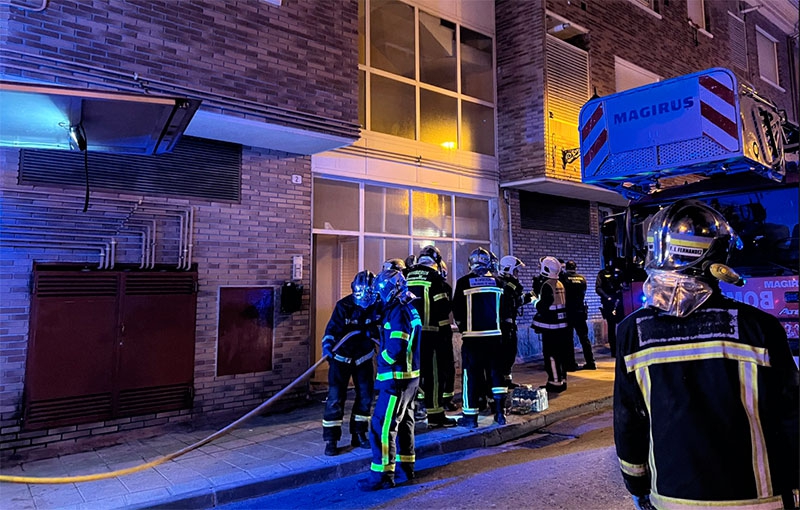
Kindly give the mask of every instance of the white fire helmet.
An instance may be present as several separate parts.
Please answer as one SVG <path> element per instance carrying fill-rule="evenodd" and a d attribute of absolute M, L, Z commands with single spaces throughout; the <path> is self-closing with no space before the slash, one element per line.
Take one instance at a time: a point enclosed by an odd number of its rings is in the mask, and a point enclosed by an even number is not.
<path fill-rule="evenodd" d="M 508 255 L 501 258 L 499 262 L 499 272 L 504 275 L 516 276 L 519 267 L 525 267 L 525 265 L 519 258 L 509 255 Z"/>
<path fill-rule="evenodd" d="M 540 274 L 549 278 L 557 279 L 559 274 L 561 271 L 561 264 L 557 258 L 550 256 L 545 256 L 540 259 L 541 268 L 540 269 Z"/>

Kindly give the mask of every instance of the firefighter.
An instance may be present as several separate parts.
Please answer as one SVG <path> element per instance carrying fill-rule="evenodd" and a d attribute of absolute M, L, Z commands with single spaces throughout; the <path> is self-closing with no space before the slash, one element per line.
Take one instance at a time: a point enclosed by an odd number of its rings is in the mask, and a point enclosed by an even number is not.
<path fill-rule="evenodd" d="M 512 370 L 518 352 L 517 317 L 522 314 L 521 307 L 532 300 L 532 293 L 526 293 L 518 278 L 519 268 L 526 266 L 521 260 L 508 254 L 499 260 L 499 277 L 503 280 L 504 286 L 508 291 L 507 295 L 511 298 L 503 301 L 504 305 L 501 311 L 501 328 L 503 340 L 501 350 L 501 369 L 507 388 L 512 389 L 519 386 L 512 381 Z"/>
<path fill-rule="evenodd" d="M 369 332 L 375 319 L 374 300 L 371 289 L 374 276 L 370 271 L 362 271 L 356 274 L 351 284 L 352 293 L 337 302 L 326 328 L 322 343 L 322 352 L 329 362 L 328 381 L 328 392 L 323 419 L 323 438 L 326 443 L 324 454 L 330 457 L 338 453 L 338 442 L 341 438 L 344 409 L 349 383 L 352 377 L 355 392 L 355 397 L 350 418 L 351 446 L 369 448 L 370 444 L 366 434 L 368 428 L 374 392 L 374 368 L 372 360 L 375 350 L 375 343 L 370 337 Z M 334 352 L 334 346 L 345 337 L 344 341 Z"/>
<path fill-rule="evenodd" d="M 616 355 L 616 331 L 618 323 L 622 320 L 624 313 L 622 305 L 622 296 L 623 274 L 621 270 L 617 267 L 613 259 L 607 259 L 604 268 L 598 273 L 595 285 L 595 290 L 601 299 L 601 313 L 607 324 L 609 346 L 613 357 Z"/>
<path fill-rule="evenodd" d="M 533 327 L 541 334 L 545 367 L 548 377 L 546 388 L 548 392 L 560 393 L 567 389 L 566 368 L 564 361 L 565 344 L 572 344 L 572 340 L 568 335 L 566 312 L 566 302 L 564 286 L 559 280 L 558 276 L 561 270 L 561 263 L 555 257 L 548 256 L 540 258 L 540 275 L 547 278 L 542 285 L 539 298 L 535 305 L 537 311 L 533 319 Z"/>
<path fill-rule="evenodd" d="M 421 384 L 428 425 L 436 427 L 456 425 L 455 421 L 445 415 L 444 396 L 445 389 L 442 381 L 455 373 L 450 315 L 451 311 L 450 288 L 441 274 L 442 255 L 436 246 L 429 245 L 422 248 L 419 254 L 418 263 L 407 270 L 407 289 L 418 297 L 411 302 L 419 313 L 422 323 L 421 358 Z"/>
<path fill-rule="evenodd" d="M 622 476 L 637 508 L 756 508 L 763 509 L 796 508 L 790 494 L 798 485 L 798 371 L 790 352 L 785 331 L 778 319 L 754 307 L 723 296 L 717 279 L 735 284 L 741 280 L 725 263 L 738 238 L 721 213 L 696 200 L 680 200 L 656 213 L 649 223 L 647 234 L 648 251 L 645 262 L 648 277 L 643 286 L 646 305 L 623 320 L 619 327 L 614 395 L 614 435 Z"/>
<path fill-rule="evenodd" d="M 495 415 L 494 420 L 499 424 L 505 424 L 504 410 L 507 392 L 498 354 L 502 339 L 499 311 L 503 297 L 503 282 L 490 273 L 491 263 L 491 254 L 483 248 L 477 248 L 471 252 L 468 260 L 470 272 L 457 280 L 453 301 L 453 316 L 462 336 L 462 385 L 463 399 L 462 410 L 463 416 L 458 421 L 458 425 L 475 429 L 478 425 L 479 401 L 486 388 L 486 374 L 489 373 Z"/>
<path fill-rule="evenodd" d="M 380 320 L 380 342 L 378 348 L 376 386 L 378 395 L 371 422 L 370 433 L 372 444 L 372 460 L 369 477 L 358 481 L 358 486 L 363 492 L 395 487 L 395 469 L 398 465 L 408 481 L 414 479 L 415 450 L 414 419 L 413 404 L 419 384 L 420 372 L 420 355 L 421 321 L 417 311 L 409 302 L 415 297 L 407 289 L 406 281 L 401 271 L 389 269 L 381 272 L 375 277 L 372 288 L 382 305 Z"/>
<path fill-rule="evenodd" d="M 570 342 L 565 354 L 566 371 L 587 370 L 597 370 L 590 341 L 588 337 L 587 310 L 585 299 L 587 284 L 585 277 L 577 272 L 577 265 L 574 260 L 570 260 L 565 263 L 565 270 L 560 278 L 565 288 L 567 322 L 570 340 L 572 339 L 573 331 L 577 334 L 583 353 L 585 364 L 580 367 L 576 362 L 574 344 Z"/>

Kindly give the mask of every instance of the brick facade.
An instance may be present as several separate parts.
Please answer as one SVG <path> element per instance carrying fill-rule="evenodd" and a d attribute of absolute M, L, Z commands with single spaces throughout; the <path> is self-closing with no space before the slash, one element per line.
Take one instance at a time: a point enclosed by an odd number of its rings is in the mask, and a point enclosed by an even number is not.
<path fill-rule="evenodd" d="M 161 426 L 208 417 L 244 414 L 302 374 L 311 363 L 309 301 L 311 252 L 311 157 L 244 146 L 241 171 L 242 197 L 240 203 L 219 203 L 206 200 L 128 195 L 92 189 L 90 212 L 111 202 L 143 200 L 158 207 L 194 207 L 193 259 L 199 270 L 194 381 L 195 396 L 192 409 L 22 433 L 20 421 L 27 351 L 31 272 L 33 261 L 97 263 L 97 254 L 88 251 L 37 247 L 0 249 L 0 365 L 0 454 L 18 451 L 55 453 L 61 448 L 87 447 L 99 441 L 113 441 L 116 433 L 152 433 Z M 208 106 L 219 112 L 220 97 L 239 109 L 265 115 L 278 108 L 289 126 L 312 117 L 324 133 L 328 127 L 357 122 L 357 1 L 283 1 L 280 7 L 259 0 L 182 2 L 108 1 L 51 2 L 41 13 L 0 5 L 0 14 L 7 20 L 4 74 L 77 87 L 113 89 L 119 82 L 123 90 L 137 79 L 149 80 L 165 90 L 175 87 L 210 101 Z M 270 286 L 276 293 L 273 339 L 273 370 L 266 372 L 216 377 L 218 293 L 221 286 Z M 293 255 L 304 257 L 304 292 L 302 310 L 289 315 L 280 313 L 280 285 L 291 277 Z M 31 192 L 35 188 L 16 184 L 20 151 L 3 148 L 0 152 L 0 183 L 4 194 Z M 31 205 L 39 208 L 41 219 L 56 219 L 58 215 L 47 207 L 62 194 L 76 196 L 76 191 L 38 185 Z M 135 252 L 118 253 L 118 263 L 135 262 Z M 0 196 L 0 209 L 10 210 L 10 204 Z M 292 394 L 299 398 L 306 393 L 302 386 Z M 293 184 L 292 177 L 300 176 L 301 184 Z"/>

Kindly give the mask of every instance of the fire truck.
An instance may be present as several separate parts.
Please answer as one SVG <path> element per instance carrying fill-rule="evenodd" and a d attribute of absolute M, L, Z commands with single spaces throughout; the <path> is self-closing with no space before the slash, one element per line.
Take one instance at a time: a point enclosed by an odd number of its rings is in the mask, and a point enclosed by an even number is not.
<path fill-rule="evenodd" d="M 741 238 L 743 249 L 734 252 L 729 263 L 744 279 L 742 287 L 721 283 L 722 291 L 730 297 L 755 306 L 777 317 L 785 327 L 794 355 L 798 353 L 798 193 L 798 126 L 788 121 L 785 113 L 747 84 L 739 83 L 733 71 L 722 68 L 713 68 L 590 100 L 583 106 L 579 118 L 582 182 L 618 192 L 629 201 L 626 210 L 604 217 L 601 228 L 603 261 L 613 258 L 626 276 L 624 308 L 626 315 L 642 305 L 643 264 L 646 253 L 644 225 L 646 220 L 662 206 L 683 198 L 696 198 L 709 204 L 723 214 Z"/>

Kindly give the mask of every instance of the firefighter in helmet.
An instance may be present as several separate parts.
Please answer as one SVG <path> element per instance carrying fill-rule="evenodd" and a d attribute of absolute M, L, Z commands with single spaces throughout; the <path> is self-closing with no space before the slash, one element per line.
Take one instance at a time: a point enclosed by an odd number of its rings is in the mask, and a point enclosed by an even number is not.
<path fill-rule="evenodd" d="M 372 460 L 369 477 L 358 481 L 359 490 L 370 491 L 395 487 L 395 471 L 398 466 L 407 480 L 414 479 L 415 447 L 413 403 L 419 386 L 421 323 L 418 313 L 410 303 L 415 296 L 408 291 L 405 278 L 400 270 L 386 269 L 375 277 L 372 287 L 374 293 L 382 304 L 380 319 L 380 342 L 378 348 L 376 386 L 378 396 L 370 423 L 370 434 L 372 446 Z"/>
<path fill-rule="evenodd" d="M 680 200 L 654 214 L 647 230 L 648 251 L 644 267 L 648 275 L 644 285 L 645 306 L 629 315 L 619 324 L 614 395 L 614 436 L 622 475 L 636 508 L 796 508 L 790 494 L 798 487 L 798 370 L 792 358 L 783 326 L 776 318 L 752 306 L 725 297 L 719 288 L 719 280 L 734 284 L 741 281 L 735 271 L 726 265 L 730 250 L 738 244 L 736 234 L 719 212 L 697 200 Z"/>
<path fill-rule="evenodd" d="M 371 289 L 374 276 L 370 271 L 362 271 L 356 274 L 351 284 L 352 293 L 339 300 L 336 304 L 326 328 L 322 343 L 322 352 L 329 362 L 328 381 L 328 392 L 323 419 L 323 438 L 326 442 L 325 455 L 332 456 L 338 453 L 338 442 L 341 438 L 345 404 L 349 383 L 352 378 L 355 390 L 355 400 L 353 404 L 349 425 L 352 447 L 370 448 L 367 432 L 374 393 L 374 368 L 372 359 L 375 351 L 375 344 L 370 335 L 374 320 L 374 299 Z M 335 347 L 341 341 L 341 345 Z"/>
<path fill-rule="evenodd" d="M 521 283 L 518 278 L 519 269 L 526 266 L 519 258 L 508 255 L 501 258 L 499 262 L 499 276 L 512 299 L 504 300 L 504 305 L 501 311 L 501 328 L 503 340 L 501 350 L 501 368 L 507 388 L 514 388 L 519 386 L 512 381 L 512 368 L 515 362 L 518 350 L 516 318 L 522 313 L 520 308 L 532 300 L 532 295 L 525 292 Z"/>
<path fill-rule="evenodd" d="M 564 361 L 565 344 L 573 342 L 568 335 L 566 312 L 566 303 L 564 285 L 558 280 L 561 269 L 561 264 L 557 258 L 550 256 L 540 258 L 540 273 L 545 279 L 541 287 L 539 298 L 535 305 L 536 313 L 533 319 L 532 327 L 541 334 L 545 367 L 548 377 L 546 388 L 548 392 L 561 392 L 567 389 L 566 368 Z"/>
<path fill-rule="evenodd" d="M 503 282 L 491 273 L 492 259 L 491 254 L 483 248 L 476 248 L 470 255 L 468 260 L 470 272 L 457 280 L 453 301 L 453 316 L 462 335 L 463 415 L 457 422 L 461 426 L 475 429 L 478 425 L 479 401 L 487 385 L 485 380 L 487 372 L 490 378 L 491 390 L 494 400 L 495 421 L 500 424 L 506 423 L 504 412 L 507 389 L 500 364 L 498 353 L 502 340 L 500 311 L 504 290 Z"/>
<path fill-rule="evenodd" d="M 585 296 L 587 288 L 587 282 L 584 276 L 577 272 L 577 265 L 574 260 L 570 260 L 565 263 L 563 272 L 560 279 L 565 288 L 566 308 L 568 326 L 570 339 L 573 331 L 577 334 L 582 350 L 585 362 L 584 366 L 580 366 L 576 363 L 574 344 L 570 342 L 565 352 L 565 359 L 567 372 L 584 369 L 589 370 L 596 370 L 596 366 L 591 343 L 588 336 L 587 313 L 587 307 L 585 301 Z"/>
<path fill-rule="evenodd" d="M 418 263 L 407 270 L 407 288 L 418 298 L 411 302 L 419 313 L 422 323 L 421 358 L 421 384 L 429 426 L 454 426 L 456 422 L 445 415 L 444 398 L 447 389 L 443 382 L 454 377 L 454 362 L 450 313 L 451 313 L 450 288 L 442 274 L 442 255 L 437 247 L 429 245 L 422 248 L 419 254 Z M 452 395 L 452 386 L 448 392 Z"/>

